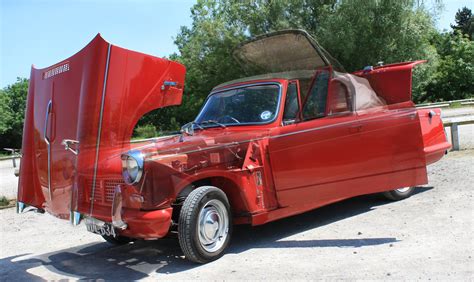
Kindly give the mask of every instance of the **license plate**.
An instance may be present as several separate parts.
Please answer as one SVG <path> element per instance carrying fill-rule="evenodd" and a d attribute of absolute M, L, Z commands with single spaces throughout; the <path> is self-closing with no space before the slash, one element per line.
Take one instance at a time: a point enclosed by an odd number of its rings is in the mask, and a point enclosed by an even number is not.
<path fill-rule="evenodd" d="M 85 218 L 85 224 L 88 231 L 96 234 L 108 236 L 116 236 L 115 230 L 113 226 L 109 223 L 104 222 L 96 219 L 94 218 Z"/>

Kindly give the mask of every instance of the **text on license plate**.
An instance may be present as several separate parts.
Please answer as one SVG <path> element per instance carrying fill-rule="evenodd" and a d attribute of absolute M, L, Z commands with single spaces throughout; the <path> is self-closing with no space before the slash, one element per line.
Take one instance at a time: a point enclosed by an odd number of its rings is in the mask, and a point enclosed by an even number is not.
<path fill-rule="evenodd" d="M 94 233 L 101 235 L 110 236 L 114 236 L 115 238 L 116 234 L 115 231 L 111 224 L 92 218 L 86 218 L 85 220 L 85 224 L 88 231 Z"/>

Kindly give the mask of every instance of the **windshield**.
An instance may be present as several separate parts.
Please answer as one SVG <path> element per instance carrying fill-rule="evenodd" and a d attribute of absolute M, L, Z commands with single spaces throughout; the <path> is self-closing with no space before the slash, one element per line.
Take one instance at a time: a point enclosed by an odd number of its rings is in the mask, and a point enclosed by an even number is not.
<path fill-rule="evenodd" d="M 195 124 L 202 126 L 214 126 L 246 124 L 257 124 L 268 123 L 274 120 L 277 116 L 280 93 L 280 86 L 276 84 L 268 84 L 264 85 L 259 85 L 245 86 L 238 88 L 219 92 L 211 95 L 195 120 Z"/>

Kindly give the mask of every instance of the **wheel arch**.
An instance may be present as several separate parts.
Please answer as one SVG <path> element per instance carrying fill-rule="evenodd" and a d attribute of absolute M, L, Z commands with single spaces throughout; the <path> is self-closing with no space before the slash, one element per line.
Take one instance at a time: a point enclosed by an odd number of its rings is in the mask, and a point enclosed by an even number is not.
<path fill-rule="evenodd" d="M 213 186 L 222 190 L 228 198 L 231 208 L 233 215 L 240 215 L 249 212 L 248 204 L 241 188 L 237 180 L 227 176 L 207 176 L 197 179 L 193 179 L 193 181 L 187 185 L 181 188 L 177 194 L 176 201 L 181 202 L 195 189 L 202 186 Z"/>

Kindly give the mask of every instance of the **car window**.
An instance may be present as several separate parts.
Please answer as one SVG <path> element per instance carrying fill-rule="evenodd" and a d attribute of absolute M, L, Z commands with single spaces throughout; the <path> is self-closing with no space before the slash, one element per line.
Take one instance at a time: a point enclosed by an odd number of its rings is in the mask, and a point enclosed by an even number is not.
<path fill-rule="evenodd" d="M 295 120 L 297 117 L 299 110 L 298 95 L 297 84 L 295 83 L 290 83 L 288 86 L 285 104 L 284 114 L 283 121 Z"/>
<path fill-rule="evenodd" d="M 351 104 L 352 106 L 352 98 L 348 91 L 347 87 L 339 81 L 335 80 L 331 82 L 330 92 L 328 100 L 328 115 L 331 115 L 341 113 L 350 112 L 352 109 Z"/>
<path fill-rule="evenodd" d="M 217 122 L 225 125 L 248 124 L 257 124 L 268 123 L 274 120 L 277 116 L 280 93 L 280 86 L 275 84 L 258 85 L 244 86 L 235 89 L 227 90 L 213 94 L 210 96 L 195 121 L 202 126 L 215 126 Z M 208 121 L 214 121 L 211 123 Z"/>
<path fill-rule="evenodd" d="M 322 71 L 317 74 L 315 78 L 303 108 L 303 119 L 307 120 L 325 116 L 327 93 L 328 95 L 329 71 Z"/>

